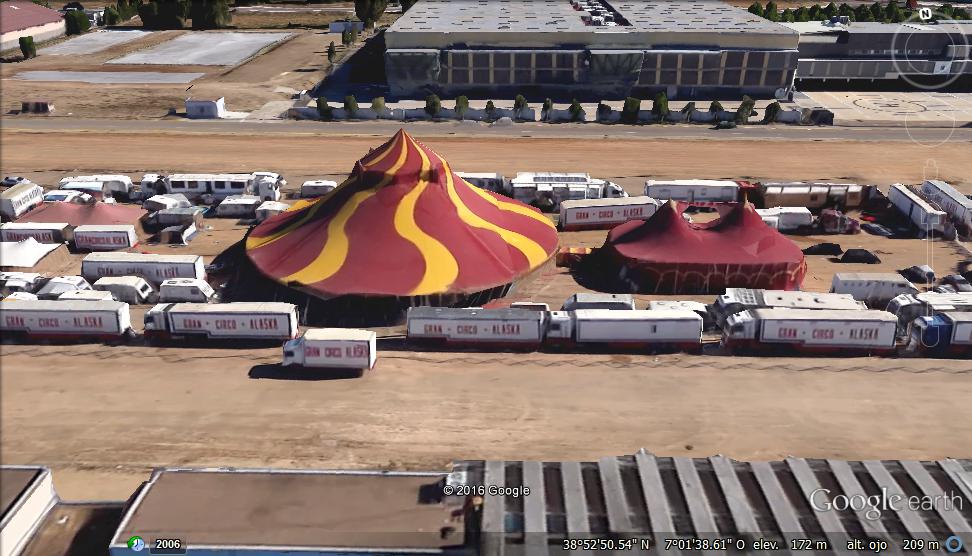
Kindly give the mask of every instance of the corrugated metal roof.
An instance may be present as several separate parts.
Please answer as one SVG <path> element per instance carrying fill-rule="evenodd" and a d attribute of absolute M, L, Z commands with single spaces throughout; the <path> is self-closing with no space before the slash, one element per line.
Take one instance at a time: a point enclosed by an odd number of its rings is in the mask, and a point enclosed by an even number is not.
<path fill-rule="evenodd" d="M 872 538 L 887 540 L 891 550 L 901 552 L 904 537 L 941 542 L 958 532 L 968 544 L 972 527 L 972 460 L 909 461 L 897 460 L 852 461 L 796 458 L 767 462 L 742 462 L 719 456 L 705 458 L 657 457 L 643 450 L 631 456 L 606 457 L 594 462 L 474 461 L 456 462 L 449 484 L 490 485 L 531 488 L 529 495 L 483 496 L 482 531 L 483 554 L 521 553 L 520 545 L 534 546 L 561 545 L 564 538 L 650 538 L 652 547 L 669 539 L 723 539 L 742 540 L 751 552 L 753 539 L 762 538 L 789 549 L 792 540 L 811 539 L 827 543 L 827 550 L 846 551 L 848 540 Z M 827 509 L 827 503 L 839 504 L 842 496 L 874 497 L 861 509 Z M 911 508 L 912 497 L 938 501 L 933 508 Z"/>
<path fill-rule="evenodd" d="M 63 16 L 59 12 L 28 1 L 14 0 L 9 0 L 0 3 L 0 33 L 4 34 L 36 27 L 63 20 Z"/>

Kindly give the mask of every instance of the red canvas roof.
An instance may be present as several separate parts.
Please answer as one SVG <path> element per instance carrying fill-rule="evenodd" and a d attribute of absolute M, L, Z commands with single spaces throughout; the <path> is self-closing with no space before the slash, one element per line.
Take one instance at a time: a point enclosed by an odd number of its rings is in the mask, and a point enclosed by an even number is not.
<path fill-rule="evenodd" d="M 443 158 L 402 131 L 357 163 L 348 179 L 331 193 L 312 202 L 295 204 L 290 210 L 270 218 L 252 230 L 246 241 L 247 255 L 259 270 L 275 280 L 326 297 L 345 295 L 412 296 L 477 292 L 508 284 L 542 265 L 557 249 L 558 237 L 552 222 L 534 208 L 475 187 L 458 177 Z"/>
<path fill-rule="evenodd" d="M 17 222 L 50 223 L 60 223 L 64 222 L 74 226 L 91 225 L 136 224 L 147 211 L 135 206 L 99 203 L 87 204 L 81 204 L 66 202 L 54 202 L 45 204 L 29 212 L 17 220 Z"/>
<path fill-rule="evenodd" d="M 720 292 L 726 287 L 781 289 L 798 289 L 806 270 L 804 256 L 798 246 L 774 229 L 767 226 L 750 204 L 736 205 L 717 220 L 706 224 L 690 224 L 681 217 L 683 207 L 668 202 L 647 221 L 632 221 L 616 227 L 609 234 L 604 249 L 626 268 L 625 276 L 635 281 L 643 291 L 664 292 L 713 291 Z"/>
<path fill-rule="evenodd" d="M 59 12 L 28 1 L 18 0 L 7 0 L 0 3 L 0 32 L 5 33 L 23 30 L 63 20 L 63 16 Z"/>

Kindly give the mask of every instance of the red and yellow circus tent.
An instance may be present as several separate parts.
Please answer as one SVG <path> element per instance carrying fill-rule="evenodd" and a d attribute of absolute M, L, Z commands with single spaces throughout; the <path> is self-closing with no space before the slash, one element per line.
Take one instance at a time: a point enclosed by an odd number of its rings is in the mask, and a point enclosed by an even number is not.
<path fill-rule="evenodd" d="M 350 177 L 336 189 L 320 199 L 299 202 L 290 209 L 263 222 L 250 232 L 244 245 L 250 262 L 264 275 L 281 284 L 325 300 L 344 296 L 409 298 L 407 304 L 454 305 L 477 295 L 476 301 L 505 294 L 512 283 L 544 264 L 557 251 L 558 237 L 553 224 L 537 210 L 520 202 L 474 187 L 456 175 L 444 159 L 403 131 L 356 163 Z"/>

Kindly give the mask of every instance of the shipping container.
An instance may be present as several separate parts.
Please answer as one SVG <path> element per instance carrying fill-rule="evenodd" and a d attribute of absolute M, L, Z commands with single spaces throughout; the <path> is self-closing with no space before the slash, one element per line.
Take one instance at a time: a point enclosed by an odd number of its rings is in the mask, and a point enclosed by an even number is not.
<path fill-rule="evenodd" d="M 797 309 L 754 309 L 735 314 L 728 317 L 723 336 L 724 344 L 733 349 L 751 349 L 755 350 L 788 347 L 800 350 L 844 352 L 849 351 L 883 354 L 893 353 L 895 346 L 896 315 L 879 310 L 840 311 Z"/>
<path fill-rule="evenodd" d="M 890 187 L 888 198 L 894 207 L 907 218 L 922 232 L 943 231 L 946 220 L 946 213 L 932 206 L 909 188 L 901 184 L 895 184 Z"/>
<path fill-rule="evenodd" d="M 925 180 L 922 185 L 921 190 L 924 195 L 943 209 L 953 221 L 966 227 L 972 228 L 972 200 L 949 184 L 940 180 Z"/>
<path fill-rule="evenodd" d="M 73 241 L 75 248 L 79 250 L 102 251 L 112 251 L 130 248 L 138 245 L 138 239 L 134 225 L 82 225 L 75 228 L 73 232 Z"/>
<path fill-rule="evenodd" d="M 628 294 L 577 293 L 573 295 L 565 301 L 561 309 L 563 311 L 568 311 L 582 309 L 633 310 L 636 308 L 633 296 Z"/>
<path fill-rule="evenodd" d="M 110 292 L 116 300 L 136 305 L 149 303 L 154 301 L 156 295 L 155 291 L 149 283 L 141 277 L 133 276 L 120 276 L 118 277 L 103 277 L 94 282 L 93 287 L 96 290 Z"/>
<path fill-rule="evenodd" d="M 740 187 L 738 182 L 727 180 L 700 180 L 689 179 L 685 180 L 647 180 L 644 190 L 646 196 L 662 201 L 671 200 L 689 202 L 736 202 L 739 198 L 739 191 Z"/>
<path fill-rule="evenodd" d="M 321 329 L 309 329 L 299 338 L 286 342 L 283 347 L 283 365 L 295 365 L 314 368 L 372 369 L 376 361 L 376 333 L 368 330 L 333 328 L 323 328 Z"/>
<path fill-rule="evenodd" d="M 203 257 L 196 255 L 166 255 L 119 252 L 95 252 L 85 256 L 82 262 L 82 275 L 89 280 L 94 281 L 104 276 L 140 276 L 155 286 L 170 278 L 193 278 L 206 279 Z"/>
<path fill-rule="evenodd" d="M 25 223 L 9 222 L 0 224 L 0 241 L 11 242 L 18 242 L 31 237 L 40 243 L 62 243 L 66 241 L 70 234 L 71 226 L 67 223 Z"/>
<path fill-rule="evenodd" d="M 693 311 L 683 310 L 637 310 L 619 311 L 607 309 L 581 309 L 572 312 L 574 341 L 579 344 L 619 347 L 641 347 L 664 346 L 693 351 L 701 349 L 701 336 L 703 328 L 703 318 Z"/>
<path fill-rule="evenodd" d="M 329 180 L 310 180 L 303 182 L 300 188 L 299 195 L 300 198 L 313 198 L 325 195 L 333 190 L 338 186 L 337 182 Z"/>
<path fill-rule="evenodd" d="M 642 196 L 614 199 L 599 199 L 571 200 L 562 202 L 560 206 L 560 216 L 559 223 L 562 230 L 568 231 L 588 229 L 608 229 L 630 220 L 647 220 L 656 212 L 661 203 L 649 197 Z"/>
<path fill-rule="evenodd" d="M 911 342 L 909 346 L 924 355 L 933 356 L 955 356 L 968 357 L 972 356 L 972 313 L 966 312 L 948 312 L 937 315 L 917 317 L 912 325 Z"/>
<path fill-rule="evenodd" d="M 831 293 L 844 293 L 852 295 L 855 300 L 862 301 L 872 308 L 885 308 L 890 300 L 901 294 L 913 294 L 918 292 L 917 288 L 909 281 L 899 274 L 895 273 L 836 273 L 832 280 Z"/>
<path fill-rule="evenodd" d="M 144 316 L 145 334 L 151 339 L 168 339 L 199 338 L 232 340 L 239 339 L 266 340 L 289 340 L 295 338 L 298 332 L 298 318 L 296 305 L 276 302 L 262 302 L 256 303 L 238 302 L 217 304 L 195 303 L 161 303 L 149 310 Z"/>
<path fill-rule="evenodd" d="M 209 302 L 213 299 L 215 292 L 211 286 L 204 280 L 191 278 L 179 278 L 164 280 L 160 286 L 160 296 L 159 301 L 163 303 L 172 302 L 190 302 L 205 303 Z"/>
<path fill-rule="evenodd" d="M 0 215 L 6 221 L 11 221 L 16 219 L 43 202 L 44 189 L 37 185 L 30 183 L 20 183 L 0 192 Z"/>
<path fill-rule="evenodd" d="M 116 301 L 76 301 L 42 300 L 34 301 L 25 300 L 0 304 L 0 329 L 6 334 L 24 335 L 28 338 L 89 338 L 118 339 L 125 335 L 130 335 L 132 331 L 128 304 Z"/>
<path fill-rule="evenodd" d="M 233 195 L 225 198 L 221 201 L 216 210 L 216 216 L 221 217 L 248 218 L 254 218 L 257 207 L 262 203 L 259 197 L 252 195 Z"/>
<path fill-rule="evenodd" d="M 433 307 L 411 307 L 407 313 L 407 336 L 409 341 L 467 345 L 526 348 L 534 349 L 540 346 L 543 339 L 546 313 L 536 311 L 519 309 L 497 309 L 493 310 Z"/>

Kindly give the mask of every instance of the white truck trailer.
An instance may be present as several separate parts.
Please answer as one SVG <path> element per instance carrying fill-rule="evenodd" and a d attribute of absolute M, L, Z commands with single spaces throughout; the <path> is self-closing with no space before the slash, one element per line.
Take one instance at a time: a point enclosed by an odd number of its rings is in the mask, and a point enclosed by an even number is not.
<path fill-rule="evenodd" d="M 133 276 L 121 276 L 117 277 L 104 277 L 99 279 L 92 284 L 94 290 L 109 292 L 116 300 L 136 305 L 152 302 L 156 296 L 155 292 L 151 285 L 141 277 Z"/>
<path fill-rule="evenodd" d="M 105 276 L 139 276 L 156 286 L 168 278 L 192 278 L 205 279 L 206 275 L 202 256 L 194 255 L 166 255 L 120 252 L 96 252 L 86 255 L 82 261 L 82 275 L 91 282 Z"/>
<path fill-rule="evenodd" d="M 924 195 L 943 209 L 953 221 L 968 228 L 972 228 L 972 200 L 946 182 L 939 180 L 925 180 L 922 185 L 921 190 Z"/>
<path fill-rule="evenodd" d="M 61 179 L 59 183 L 59 189 L 71 189 L 90 193 L 94 192 L 109 197 L 118 198 L 126 201 L 130 199 L 133 193 L 134 185 L 130 177 L 126 175 L 84 175 L 80 176 L 71 176 Z M 83 184 L 89 185 L 89 188 L 77 187 Z"/>
<path fill-rule="evenodd" d="M 687 179 L 685 180 L 647 180 L 644 190 L 644 195 L 660 201 L 666 201 L 671 200 L 689 202 L 736 202 L 739 197 L 739 183 L 731 180 L 703 180 Z"/>
<path fill-rule="evenodd" d="M 184 195 L 190 200 L 200 200 L 206 204 L 211 204 L 232 195 L 251 194 L 258 196 L 262 200 L 280 200 L 281 190 L 287 183 L 279 174 L 271 172 L 255 172 L 247 174 L 173 174 L 169 175 L 145 174 L 141 182 L 142 197 L 148 198 L 154 195 L 180 193 Z"/>
<path fill-rule="evenodd" d="M 284 341 L 296 338 L 298 331 L 298 316 L 296 306 L 288 303 L 270 302 L 239 302 L 217 304 L 195 303 L 162 303 L 155 306 L 144 315 L 144 329 L 147 339 L 177 339 L 204 338 L 215 340 L 251 340 Z"/>
<path fill-rule="evenodd" d="M 808 182 L 761 182 L 761 186 L 765 207 L 805 207 L 813 209 L 822 208 L 829 204 L 841 206 L 845 209 L 859 207 L 864 199 L 864 187 L 858 184 L 844 183 Z"/>
<path fill-rule="evenodd" d="M 178 302 L 188 302 L 207 303 L 211 301 L 215 295 L 214 289 L 204 279 L 186 278 L 177 278 L 175 279 L 168 279 L 162 282 L 159 290 L 160 296 L 159 300 L 161 303 Z"/>
<path fill-rule="evenodd" d="M 217 207 L 216 214 L 219 217 L 244 218 L 254 218 L 256 214 L 256 210 L 260 205 L 262 201 L 259 197 L 252 195 L 232 195 L 224 198 Z"/>
<path fill-rule="evenodd" d="M 790 349 L 801 351 L 861 352 L 876 354 L 893 354 L 895 349 L 895 334 L 897 319 L 893 314 L 878 310 L 838 311 L 797 309 L 754 309 L 729 316 L 723 334 L 723 344 L 733 350 L 745 350 L 758 351 L 780 349 Z"/>
<path fill-rule="evenodd" d="M 286 203 L 275 201 L 264 201 L 255 209 L 255 218 L 259 223 L 266 219 L 286 211 L 290 208 L 290 205 Z"/>
<path fill-rule="evenodd" d="M 885 308 L 890 300 L 901 294 L 913 294 L 918 293 L 918 289 L 909 281 L 898 273 L 836 273 L 833 278 L 830 292 L 849 294 L 856 300 L 865 302 L 869 307 Z"/>
<path fill-rule="evenodd" d="M 573 311 L 559 311 L 550 313 L 546 339 L 549 344 L 556 345 L 565 341 L 575 345 L 595 347 L 608 347 L 622 349 L 674 349 L 697 353 L 701 348 L 701 337 L 703 329 L 703 318 L 691 310 L 631 310 L 621 311 L 606 309 L 582 309 Z"/>
<path fill-rule="evenodd" d="M 310 198 L 320 197 L 329 193 L 334 190 L 338 186 L 337 182 L 330 180 L 307 180 L 301 186 L 299 192 L 299 197 L 303 199 Z"/>
<path fill-rule="evenodd" d="M 960 313 L 972 313 L 972 293 L 968 292 L 950 293 L 923 292 L 914 294 L 904 294 L 894 297 L 887 305 L 887 311 L 898 316 L 898 334 L 906 337 L 909 333 L 908 327 L 919 317 L 926 316 L 934 316 L 945 312 Z"/>
<path fill-rule="evenodd" d="M 563 305 L 560 311 L 569 311 L 583 309 L 636 310 L 634 298 L 631 294 L 577 293 L 568 298 Z"/>
<path fill-rule="evenodd" d="M 407 313 L 407 337 L 410 342 L 437 343 L 452 345 L 466 345 L 515 348 L 520 349 L 536 349 L 543 342 L 546 316 L 544 312 L 521 309 L 480 309 L 425 307 L 410 307 Z"/>
<path fill-rule="evenodd" d="M 77 226 L 73 232 L 73 242 L 76 249 L 94 251 L 112 251 L 130 248 L 138 245 L 138 239 L 134 225 L 85 225 Z"/>
<path fill-rule="evenodd" d="M 559 223 L 562 230 L 567 231 L 590 229 L 609 229 L 630 220 L 647 220 L 657 211 L 661 203 L 649 197 L 643 196 L 634 197 L 574 200 L 563 201 L 560 205 L 560 216 Z"/>
<path fill-rule="evenodd" d="M 482 189 L 506 195 L 511 195 L 511 190 L 510 181 L 501 174 L 497 173 L 480 173 L 456 172 L 456 175 L 472 185 Z"/>
<path fill-rule="evenodd" d="M 31 183 L 20 183 L 9 188 L 0 193 L 0 216 L 6 221 L 10 221 L 15 220 L 30 210 L 43 202 L 44 190 L 38 185 Z"/>
<path fill-rule="evenodd" d="M 919 317 L 913 322 L 909 348 L 915 348 L 919 353 L 929 356 L 957 356 L 965 358 L 972 357 L 972 312 L 945 312 L 937 315 Z"/>
<path fill-rule="evenodd" d="M 717 324 L 722 325 L 729 316 L 747 310 L 764 308 L 829 310 L 835 311 L 842 310 L 867 310 L 867 305 L 847 293 L 821 293 L 797 291 L 753 289 L 745 288 L 726 288 L 725 294 L 718 296 L 711 308 L 711 312 L 715 316 Z"/>
<path fill-rule="evenodd" d="M 110 291 L 102 291 L 91 289 L 93 290 L 74 290 L 61 293 L 56 299 L 60 301 L 109 301 L 116 300 Z"/>
<path fill-rule="evenodd" d="M 333 328 L 307 329 L 301 337 L 286 342 L 283 347 L 283 366 L 294 365 L 313 368 L 372 369 L 376 361 L 376 333 L 368 330 Z"/>
<path fill-rule="evenodd" d="M 894 207 L 906 217 L 920 230 L 925 233 L 936 231 L 942 231 L 946 222 L 946 213 L 932 206 L 907 186 L 900 184 L 894 184 L 890 187 L 888 198 Z"/>
<path fill-rule="evenodd" d="M 802 228 L 808 228 L 813 225 L 813 215 L 809 209 L 805 207 L 774 207 L 765 209 L 756 209 L 756 211 L 765 222 L 772 227 L 780 231 L 793 231 Z"/>
<path fill-rule="evenodd" d="M 17 272 L 0 272 L 0 293 L 24 292 L 33 293 L 40 287 L 43 280 L 41 273 Z"/>
<path fill-rule="evenodd" d="M 27 222 L 23 223 L 11 222 L 0 224 L 0 241 L 9 242 L 17 242 L 22 241 L 28 238 L 32 238 L 40 243 L 61 243 L 65 242 L 70 234 L 71 226 L 67 223 L 33 223 Z"/>
<path fill-rule="evenodd" d="M 43 300 L 33 301 L 22 300 L 14 302 L 0 303 L 0 329 L 6 334 L 19 335 L 31 339 L 53 338 L 74 339 L 101 339 L 116 340 L 124 336 L 131 335 L 132 331 L 128 304 L 116 301 L 77 301 Z"/>

